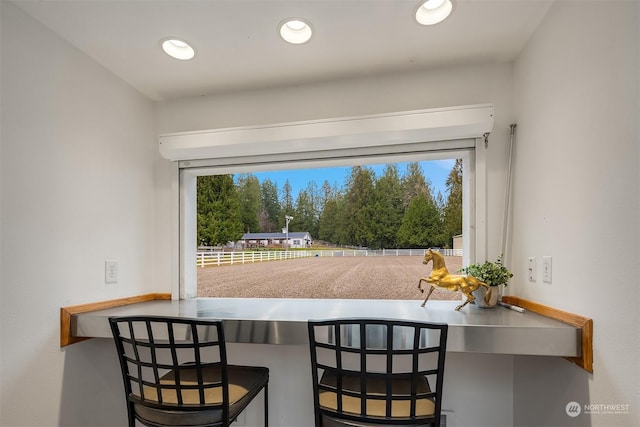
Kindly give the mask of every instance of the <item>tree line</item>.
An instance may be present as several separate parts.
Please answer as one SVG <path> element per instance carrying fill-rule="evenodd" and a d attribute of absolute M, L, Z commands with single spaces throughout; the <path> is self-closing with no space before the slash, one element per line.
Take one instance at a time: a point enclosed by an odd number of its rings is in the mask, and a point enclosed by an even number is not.
<path fill-rule="evenodd" d="M 462 232 L 462 161 L 457 159 L 446 181 L 446 197 L 439 192 L 435 196 L 431 185 L 417 162 L 408 163 L 402 175 L 396 164 L 387 164 L 379 178 L 371 168 L 364 166 L 353 166 L 343 187 L 325 181 L 320 188 L 315 181 L 310 181 L 294 200 L 291 183 L 287 179 L 281 188 L 268 178 L 261 182 L 252 174 L 202 176 L 197 179 L 197 233 L 200 244 L 215 246 L 239 240 L 245 232 L 280 232 L 285 226 L 285 214 L 294 218 L 289 224 L 289 231 L 309 232 L 314 240 L 321 240 L 341 245 L 380 249 L 384 248 L 451 247 L 453 236 Z"/>

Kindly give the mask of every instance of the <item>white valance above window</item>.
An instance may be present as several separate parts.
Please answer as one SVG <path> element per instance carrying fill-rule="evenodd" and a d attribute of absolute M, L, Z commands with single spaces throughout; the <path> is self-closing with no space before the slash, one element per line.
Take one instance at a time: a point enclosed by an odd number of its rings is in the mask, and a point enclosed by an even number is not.
<path fill-rule="evenodd" d="M 464 140 L 478 138 L 492 130 L 494 121 L 493 105 L 479 105 L 420 110 L 363 116 L 305 121 L 287 123 L 163 134 L 159 138 L 159 149 L 162 156 L 170 161 L 193 161 L 211 159 L 240 159 L 252 156 L 293 155 L 298 158 L 304 157 L 303 153 L 315 154 L 365 148 L 395 147 L 394 152 L 399 147 L 420 143 L 441 143 L 445 141 Z M 434 144 L 433 149 L 441 149 L 443 144 Z"/>

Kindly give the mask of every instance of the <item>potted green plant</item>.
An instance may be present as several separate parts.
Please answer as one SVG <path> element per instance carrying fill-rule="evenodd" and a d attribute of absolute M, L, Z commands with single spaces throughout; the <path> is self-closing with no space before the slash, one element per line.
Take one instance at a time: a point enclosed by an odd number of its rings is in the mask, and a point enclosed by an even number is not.
<path fill-rule="evenodd" d="M 504 266 L 501 255 L 496 262 L 487 261 L 481 264 L 472 264 L 461 269 L 460 272 L 470 275 L 485 283 L 491 287 L 491 296 L 489 304 L 485 304 L 484 300 L 484 296 L 486 292 L 486 288 L 482 287 L 475 291 L 476 303 L 479 307 L 492 307 L 497 304 L 498 296 L 500 292 L 498 287 L 502 285 L 507 286 L 509 279 L 514 275 Z"/>

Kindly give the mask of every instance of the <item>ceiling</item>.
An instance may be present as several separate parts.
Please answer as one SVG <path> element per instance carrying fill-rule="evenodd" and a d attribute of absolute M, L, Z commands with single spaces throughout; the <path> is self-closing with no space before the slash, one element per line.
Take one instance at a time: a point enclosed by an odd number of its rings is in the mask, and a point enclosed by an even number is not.
<path fill-rule="evenodd" d="M 119 1 L 115 0 L 33 1 L 15 0 L 19 7 L 145 95 L 157 101 L 243 90 L 291 85 L 467 64 L 507 62 L 515 58 L 543 18 L 553 0 L 454 0 L 454 9 L 448 20 L 433 26 L 421 26 L 413 19 L 420 0 L 151 0 Z M 277 29 L 279 23 L 287 17 L 300 17 L 310 21 L 314 31 L 311 41 L 302 45 L 291 45 L 280 39 Z M 166 56 L 160 48 L 160 40 L 170 36 L 181 38 L 189 42 L 196 49 L 196 57 L 190 61 L 179 61 Z"/>

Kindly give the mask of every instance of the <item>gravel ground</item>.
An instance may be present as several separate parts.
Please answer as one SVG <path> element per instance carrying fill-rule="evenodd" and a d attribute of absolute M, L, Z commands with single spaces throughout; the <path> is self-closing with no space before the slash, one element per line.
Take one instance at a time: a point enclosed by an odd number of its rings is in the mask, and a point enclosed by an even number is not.
<path fill-rule="evenodd" d="M 198 268 L 198 297 L 228 297 L 350 299 L 422 300 L 425 296 L 417 290 L 418 279 L 431 273 L 432 263 L 425 267 L 422 263 L 422 257 L 408 256 L 388 257 L 317 257 L 239 265 L 203 268 Z M 429 299 L 458 300 L 462 297 L 459 293 L 436 289 Z M 444 257 L 449 271 L 454 272 L 461 268 L 461 257 Z"/>

